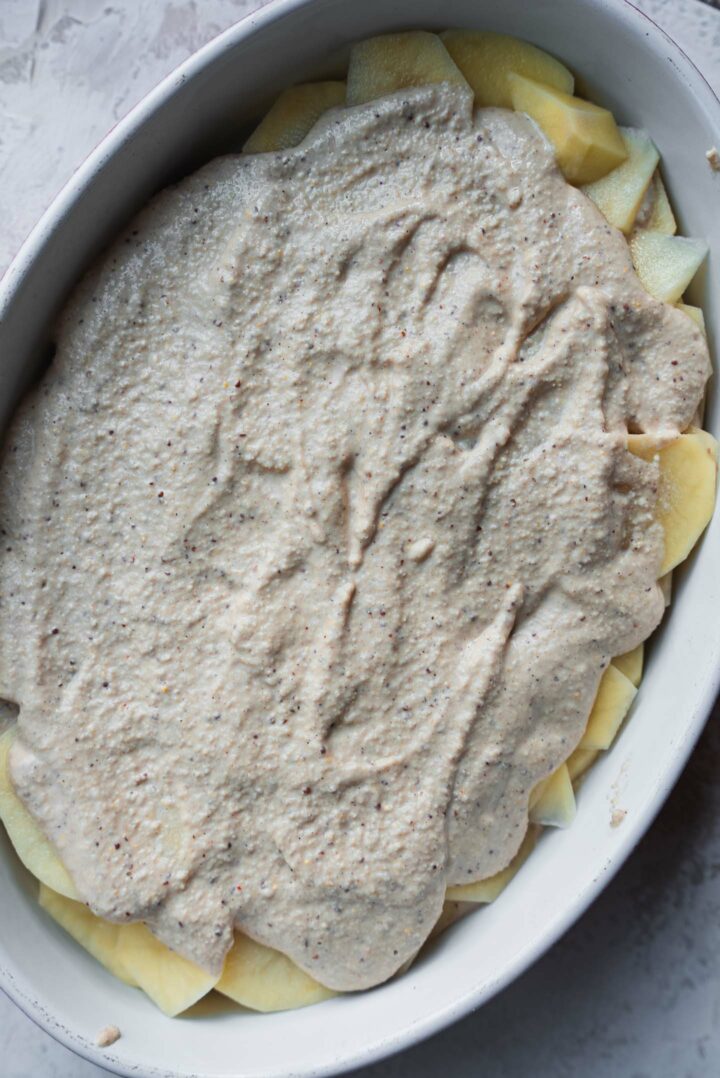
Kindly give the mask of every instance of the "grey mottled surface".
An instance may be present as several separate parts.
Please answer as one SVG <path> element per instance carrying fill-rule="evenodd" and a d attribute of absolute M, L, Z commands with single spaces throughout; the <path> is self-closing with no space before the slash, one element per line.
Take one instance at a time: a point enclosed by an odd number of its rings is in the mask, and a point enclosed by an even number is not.
<path fill-rule="evenodd" d="M 576 927 L 526 975 L 480 1011 L 425 1044 L 361 1073 L 363 1078 L 428 1078 L 442 1072 L 454 1078 L 523 1078 L 531 1074 L 540 1078 L 716 1078 L 720 1071 L 720 715 L 716 712 L 683 776 L 653 828 L 623 870 Z M 110 126 L 168 71 L 210 37 L 259 4 L 257 0 L 0 0 L 0 272 L 49 200 Z M 105 1073 L 58 1046 L 0 995 L 0 1075 L 5 1078 L 91 1078 Z M 720 89 L 720 14 L 694 0 L 635 0 L 675 36 L 716 87 Z"/>

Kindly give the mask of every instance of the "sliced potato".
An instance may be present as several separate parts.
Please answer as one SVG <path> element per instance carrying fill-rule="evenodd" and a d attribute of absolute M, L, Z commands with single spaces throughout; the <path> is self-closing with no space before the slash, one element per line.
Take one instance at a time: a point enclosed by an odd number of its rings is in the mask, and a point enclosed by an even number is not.
<path fill-rule="evenodd" d="M 14 790 L 9 773 L 9 752 L 16 733 L 12 726 L 0 738 L 0 816 L 13 846 L 20 860 L 35 877 L 54 891 L 71 899 L 79 897 L 70 875 L 60 860 L 54 847 L 44 834 Z"/>
<path fill-rule="evenodd" d="M 706 328 L 704 314 L 702 308 L 686 304 L 682 302 L 678 302 L 675 306 L 693 320 L 700 330 L 706 335 Z"/>
<path fill-rule="evenodd" d="M 58 893 L 41 883 L 39 893 L 39 904 L 59 924 L 86 950 L 110 972 L 128 984 L 133 985 L 137 984 L 124 961 L 119 944 L 120 935 L 127 926 L 115 924 L 100 918 L 91 912 L 83 903 L 75 901 Z"/>
<path fill-rule="evenodd" d="M 534 119 L 555 148 L 558 164 L 569 182 L 582 185 L 596 181 L 621 164 L 627 158 L 627 150 L 612 114 L 606 109 L 511 72 L 508 77 L 510 83 L 512 105 L 515 110 L 524 112 Z"/>
<path fill-rule="evenodd" d="M 677 230 L 677 224 L 667 192 L 659 171 L 657 169 L 648 192 L 651 198 L 650 213 L 642 226 L 649 231 L 661 233 L 667 235 L 674 235 Z"/>
<path fill-rule="evenodd" d="M 672 592 L 673 574 L 671 570 L 658 580 L 658 585 L 660 586 L 664 599 L 666 608 L 670 606 L 672 601 Z"/>
<path fill-rule="evenodd" d="M 538 786 L 534 792 L 539 791 L 536 797 L 531 798 L 529 816 L 531 823 L 564 828 L 571 824 L 576 812 L 575 798 L 567 765 L 564 763 Z"/>
<path fill-rule="evenodd" d="M 707 255 L 708 247 L 705 241 L 683 237 L 667 235 L 642 229 L 635 232 L 630 239 L 630 249 L 635 270 L 645 289 L 655 298 L 670 303 L 677 303 Z"/>
<path fill-rule="evenodd" d="M 560 61 L 530 43 L 508 35 L 485 31 L 450 29 L 441 34 L 441 38 L 450 55 L 469 83 L 475 95 L 476 105 L 512 108 L 512 101 L 508 75 L 513 72 L 547 85 L 570 95 L 574 93 L 574 76 Z"/>
<path fill-rule="evenodd" d="M 446 894 L 447 900 L 485 904 L 493 902 L 505 888 L 526 860 L 536 844 L 540 829 L 535 826 L 529 826 L 523 841 L 514 857 L 506 867 L 492 876 L 480 881 L 448 887 Z"/>
<path fill-rule="evenodd" d="M 584 774 L 595 761 L 599 754 L 599 750 L 589 750 L 577 748 L 570 756 L 566 762 L 568 773 L 573 784 Z"/>
<path fill-rule="evenodd" d="M 340 81 L 327 81 L 294 86 L 283 91 L 260 123 L 247 140 L 243 148 L 245 153 L 259 153 L 283 150 L 294 147 L 301 143 L 320 117 L 329 109 L 345 104 L 346 84 Z"/>
<path fill-rule="evenodd" d="M 642 676 L 644 657 L 644 644 L 642 643 L 632 650 L 614 658 L 611 663 L 615 667 L 629 679 L 635 687 L 639 686 Z"/>
<path fill-rule="evenodd" d="M 171 950 L 157 939 L 146 925 L 141 922 L 118 926 L 119 930 L 117 953 L 134 980 L 165 1014 L 172 1017 L 188 1009 L 216 985 L 218 977 L 207 972 Z"/>
<path fill-rule="evenodd" d="M 216 990 L 249 1008 L 263 1012 L 281 1011 L 310 1005 L 332 997 L 335 993 L 313 979 L 285 955 L 261 944 L 240 933 L 236 933 L 234 944 L 227 956 L 221 977 L 216 986 Z"/>
<path fill-rule="evenodd" d="M 430 942 L 455 923 L 467 912 L 472 908 L 471 904 L 463 901 L 446 898 L 441 914 L 428 937 L 427 942 Z"/>
<path fill-rule="evenodd" d="M 635 697 L 637 690 L 633 683 L 615 666 L 611 664 L 603 674 L 585 732 L 577 748 L 585 750 L 609 749 Z"/>
<path fill-rule="evenodd" d="M 627 153 L 626 160 L 602 178 L 583 187 L 584 192 L 593 200 L 610 224 L 627 234 L 631 231 L 645 194 L 650 184 L 659 159 L 658 151 L 645 131 L 629 128 L 619 128 Z"/>
<path fill-rule="evenodd" d="M 655 516 L 663 528 L 665 549 L 660 575 L 664 575 L 686 558 L 711 519 L 715 503 L 717 472 L 717 442 L 708 432 L 695 428 L 660 448 L 652 444 L 652 437 L 646 434 L 628 436 L 628 450 L 646 460 L 658 459 L 660 476 Z"/>
<path fill-rule="evenodd" d="M 41 906 L 83 947 L 115 975 L 129 984 L 139 986 L 168 1016 L 173 1016 L 189 1008 L 213 988 L 218 979 L 173 952 L 158 940 L 143 923 L 116 924 L 98 917 L 82 904 L 59 895 L 41 883 L 39 899 Z"/>
<path fill-rule="evenodd" d="M 354 45 L 351 49 L 347 82 L 347 105 L 357 105 L 403 89 L 434 83 L 450 83 L 468 88 L 467 82 L 438 36 L 423 30 L 383 35 L 366 39 Z"/>

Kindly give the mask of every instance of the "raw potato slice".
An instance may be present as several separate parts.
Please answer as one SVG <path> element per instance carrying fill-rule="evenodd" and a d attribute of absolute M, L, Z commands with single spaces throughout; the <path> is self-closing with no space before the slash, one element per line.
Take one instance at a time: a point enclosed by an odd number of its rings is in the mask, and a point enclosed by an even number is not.
<path fill-rule="evenodd" d="M 563 764 L 540 784 L 539 797 L 531 799 L 529 818 L 532 823 L 564 828 L 569 826 L 573 821 L 576 810 L 575 798 L 567 765 Z"/>
<path fill-rule="evenodd" d="M 628 155 L 626 160 L 601 179 L 585 186 L 583 190 L 596 204 L 610 224 L 627 234 L 631 231 L 645 194 L 650 184 L 659 159 L 658 151 L 645 131 L 628 128 L 619 128 Z"/>
<path fill-rule="evenodd" d="M 616 657 L 612 660 L 612 664 L 632 682 L 635 687 L 639 686 L 642 676 L 644 656 L 644 644 L 642 643 L 635 648 L 628 652 Z"/>
<path fill-rule="evenodd" d="M 570 756 L 566 762 L 569 776 L 573 784 L 584 774 L 595 761 L 599 754 L 599 750 L 589 750 L 577 748 Z"/>
<path fill-rule="evenodd" d="M 637 690 L 633 683 L 615 666 L 611 664 L 606 670 L 602 677 L 585 732 L 577 748 L 585 750 L 609 749 L 635 697 Z"/>
<path fill-rule="evenodd" d="M 351 50 L 347 81 L 347 105 L 358 105 L 406 88 L 445 82 L 468 88 L 467 82 L 437 35 L 422 31 L 413 31 L 369 38 L 354 45 Z"/>
<path fill-rule="evenodd" d="M 297 966 L 288 957 L 253 940 L 237 932 L 234 944 L 227 956 L 222 975 L 215 989 L 242 1005 L 257 1011 L 268 1012 L 287 1010 L 314 1004 L 332 997 L 335 993 L 316 981 Z"/>
<path fill-rule="evenodd" d="M 630 249 L 635 270 L 642 284 L 649 294 L 658 299 L 670 303 L 676 303 L 687 288 L 708 253 L 708 246 L 704 241 L 685 237 L 664 235 L 658 232 L 651 232 L 643 229 L 635 232 L 630 240 Z"/>
<path fill-rule="evenodd" d="M 468 902 L 446 898 L 440 917 L 433 928 L 426 942 L 429 942 L 434 939 L 464 916 L 464 914 L 472 908 L 472 904 Z"/>
<path fill-rule="evenodd" d="M 39 893 L 39 905 L 86 950 L 110 972 L 126 983 L 133 986 L 137 984 L 124 962 L 119 946 L 120 936 L 126 926 L 115 924 L 97 917 L 83 903 L 74 901 L 54 891 L 41 883 Z"/>
<path fill-rule="evenodd" d="M 651 199 L 651 209 L 648 217 L 642 227 L 648 231 L 661 233 L 667 235 L 674 235 L 677 230 L 677 224 L 665 186 L 658 170 L 656 170 L 649 192 Z"/>
<path fill-rule="evenodd" d="M 13 726 L 0 737 L 0 816 L 13 846 L 20 860 L 35 877 L 54 891 L 72 899 L 79 898 L 72 880 L 53 847 L 14 790 L 9 773 L 9 753 L 16 732 Z"/>
<path fill-rule="evenodd" d="M 526 41 L 507 35 L 483 31 L 451 29 L 440 35 L 444 45 L 473 90 L 477 106 L 513 107 L 508 76 L 512 71 L 570 95 L 574 93 L 574 77 L 566 67 L 552 56 Z"/>
<path fill-rule="evenodd" d="M 345 82 L 330 81 L 297 85 L 283 91 L 243 147 L 245 153 L 259 153 L 283 150 L 297 146 L 305 138 L 317 121 L 329 108 L 345 105 L 346 87 Z"/>
<path fill-rule="evenodd" d="M 717 442 L 707 431 L 692 429 L 662 448 L 653 445 L 649 435 L 628 435 L 628 450 L 645 460 L 658 459 L 660 475 L 655 517 L 664 530 L 665 552 L 659 575 L 664 575 L 686 558 L 711 519 L 715 502 L 717 471 Z"/>
<path fill-rule="evenodd" d="M 174 952 L 158 940 L 143 923 L 134 923 L 119 926 L 118 955 L 137 984 L 166 1015 L 172 1017 L 188 1009 L 216 985 L 219 976 L 210 974 Z"/>
<path fill-rule="evenodd" d="M 627 151 L 612 114 L 607 110 L 577 97 L 573 97 L 515 73 L 510 73 L 508 77 L 511 88 L 512 108 L 524 112 L 534 119 L 554 146 L 559 166 L 569 182 L 582 185 L 596 181 L 621 164 L 627 158 Z"/>
<path fill-rule="evenodd" d="M 679 302 L 675 306 L 693 320 L 700 330 L 706 335 L 706 328 L 704 314 L 702 308 Z"/>
<path fill-rule="evenodd" d="M 503 869 L 494 875 L 483 880 L 461 885 L 452 886 L 447 889 L 446 898 L 450 900 L 480 904 L 492 903 L 505 888 L 526 860 L 536 844 L 539 831 L 538 827 L 530 826 L 517 853 L 509 864 Z"/>
<path fill-rule="evenodd" d="M 398 968 L 392 978 L 399 978 L 411 968 L 424 946 L 430 943 L 465 915 L 473 909 L 474 903 L 450 900 L 446 899 L 443 905 L 441 914 L 421 948 Z"/>
<path fill-rule="evenodd" d="M 670 606 L 672 601 L 672 589 L 673 573 L 670 571 L 660 578 L 658 582 L 664 597 L 666 608 Z"/>

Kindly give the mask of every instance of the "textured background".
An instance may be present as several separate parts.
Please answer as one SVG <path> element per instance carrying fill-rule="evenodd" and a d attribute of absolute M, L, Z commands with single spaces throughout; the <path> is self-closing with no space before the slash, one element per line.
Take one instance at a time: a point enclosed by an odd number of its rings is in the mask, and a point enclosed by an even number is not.
<path fill-rule="evenodd" d="M 632 858 L 578 925 L 521 979 L 476 1014 L 416 1049 L 362 1072 L 362 1078 L 429 1078 L 442 1070 L 452 1078 L 525 1078 L 530 1074 L 544 1078 L 716 1078 L 720 1072 L 720 715 L 716 713 L 663 812 Z M 46 205 L 91 148 L 140 97 L 192 51 L 260 3 L 255 0 L 0 0 L 0 273 Z M 0 995 L 0 1075 L 5 1078 L 95 1078 L 105 1073 L 58 1046 Z M 679 41 L 720 90 L 720 14 L 694 0 L 635 0 Z"/>

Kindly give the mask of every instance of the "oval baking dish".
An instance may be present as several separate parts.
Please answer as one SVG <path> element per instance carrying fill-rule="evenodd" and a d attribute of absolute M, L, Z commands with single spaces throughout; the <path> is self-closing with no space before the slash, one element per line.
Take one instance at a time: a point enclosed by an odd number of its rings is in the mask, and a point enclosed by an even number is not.
<path fill-rule="evenodd" d="M 170 1023 L 141 994 L 114 980 L 53 923 L 34 902 L 29 877 L 19 867 L 3 835 L 0 880 L 4 913 L 0 935 L 0 984 L 31 1017 L 70 1048 L 121 1075 L 231 1077 L 331 1074 L 367 1063 L 421 1039 L 480 1005 L 529 965 L 579 916 L 625 859 L 651 821 L 690 753 L 716 695 L 720 665 L 720 576 L 716 518 L 680 581 L 671 617 L 655 639 L 635 714 L 613 751 L 587 776 L 572 829 L 545 835 L 532 858 L 496 904 L 463 920 L 436 941 L 406 975 L 370 992 L 333 999 L 304 1010 L 268 1015 L 212 1010 Z M 151 194 L 219 152 L 238 151 L 251 121 L 261 115 L 278 91 L 293 82 L 332 74 L 349 42 L 395 28 L 463 26 L 497 30 L 525 38 L 557 55 L 580 75 L 589 98 L 611 108 L 621 123 L 646 128 L 657 145 L 684 234 L 706 238 L 713 253 L 720 246 L 720 225 L 715 208 L 720 178 L 708 165 L 705 152 L 720 141 L 720 103 L 688 59 L 649 19 L 623 0 L 561 0 L 529 6 L 521 0 L 393 0 L 351 5 L 342 0 L 277 0 L 218 37 L 173 73 L 112 131 L 68 184 L 36 227 L 0 285 L 0 420 L 5 423 L 23 390 L 41 369 L 51 320 L 82 270 Z M 711 345 L 718 339 L 717 270 L 712 256 L 694 286 L 694 300 L 705 308 Z M 123 1038 L 105 1052 L 94 1044 L 99 1029 L 118 1025 Z M 712 384 L 705 425 L 718 436 L 717 400 Z"/>

